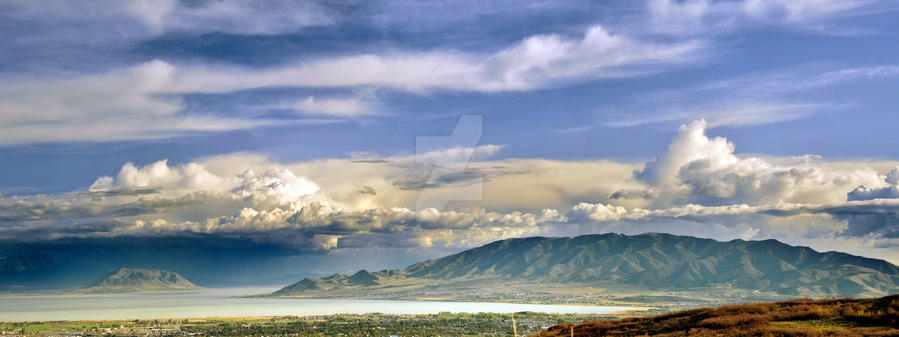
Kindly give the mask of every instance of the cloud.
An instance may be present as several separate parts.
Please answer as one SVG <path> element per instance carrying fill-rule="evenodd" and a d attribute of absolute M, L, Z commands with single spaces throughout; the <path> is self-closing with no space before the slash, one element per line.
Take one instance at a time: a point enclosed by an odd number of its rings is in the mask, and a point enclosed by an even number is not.
<path fill-rule="evenodd" d="M 896 199 L 885 200 L 881 199 L 879 200 L 857 201 L 849 202 L 843 205 L 838 205 L 830 207 L 824 207 L 817 211 L 830 215 L 836 220 L 846 222 L 846 227 L 836 235 L 842 236 L 874 238 L 896 239 L 899 238 L 899 203 Z M 894 246 L 899 246 L 899 244 L 891 244 Z"/>
<path fill-rule="evenodd" d="M 306 27 L 335 24 L 335 19 L 326 9 L 315 2 L 269 1 L 263 4 L 243 0 L 227 1 L 132 0 L 122 1 L 99 1 L 88 4 L 62 3 L 53 2 L 39 3 L 28 1 L 13 1 L 5 5 L 12 17 L 27 20 L 30 24 L 59 33 L 66 34 L 65 29 L 96 32 L 90 36 L 105 36 L 99 32 L 101 26 L 120 29 L 135 37 L 144 37 L 172 33 L 200 34 L 214 32 L 250 35 L 267 35 L 296 32 Z"/>
<path fill-rule="evenodd" d="M 899 187 L 895 186 L 890 186 L 878 188 L 868 188 L 864 186 L 860 186 L 848 193 L 847 199 L 851 201 L 862 200 L 885 199 L 892 199 L 899 198 Z"/>
<path fill-rule="evenodd" d="M 109 176 L 104 176 L 97 179 L 88 189 L 91 192 L 104 192 L 112 190 L 114 187 L 114 178 Z"/>
<path fill-rule="evenodd" d="M 260 245 L 275 245 L 296 253 L 358 247 L 378 248 L 393 247 L 468 247 L 498 239 L 545 234 L 549 222 L 563 222 L 566 218 L 552 209 L 489 211 L 477 207 L 446 210 L 412 208 L 420 192 L 399 189 L 392 185 L 394 179 L 421 176 L 427 169 L 416 164 L 415 156 L 402 155 L 381 158 L 377 161 L 356 162 L 350 159 L 333 159 L 293 163 L 277 163 L 257 155 L 240 153 L 210 158 L 174 166 L 163 160 L 141 166 L 126 162 L 116 176 L 98 178 L 87 192 L 76 192 L 53 196 L 33 196 L 34 201 L 2 200 L 9 207 L 0 210 L 5 222 L 0 223 L 0 236 L 12 240 L 39 241 L 68 239 L 89 240 L 135 237 L 197 237 L 250 240 Z M 551 161 L 490 163 L 470 162 L 472 170 L 488 170 L 497 183 L 520 185 L 518 189 L 494 195 L 485 205 L 505 204 L 505 208 L 521 208 L 522 198 L 531 198 L 528 207 L 545 203 L 542 193 L 528 193 L 545 189 L 546 183 L 559 185 L 554 195 L 592 194 L 594 188 L 607 186 L 598 181 L 596 186 L 586 186 L 570 176 L 555 183 L 536 176 L 554 177 L 557 166 Z M 421 154 L 437 163 L 470 157 L 482 160 L 500 150 L 501 146 L 484 145 L 474 148 L 449 148 Z M 456 184 L 465 182 L 439 176 L 440 185 L 425 187 L 452 196 Z M 601 163 L 586 163 L 573 172 L 600 172 Z M 621 172 L 629 172 L 634 166 L 622 166 Z M 522 171 L 525 166 L 534 173 Z M 609 176 L 606 171 L 597 177 Z"/>
<path fill-rule="evenodd" d="M 791 234 L 779 239 L 803 243 L 801 234 L 824 230 L 812 238 L 820 239 L 826 237 L 865 238 L 887 244 L 898 233 L 895 220 L 899 205 L 896 200 L 878 200 L 825 205 L 791 204 L 752 206 L 744 204 L 717 206 L 688 205 L 655 209 L 633 208 L 604 204 L 581 203 L 572 207 L 563 215 L 554 210 L 548 209 L 533 213 L 519 212 L 502 213 L 477 209 L 442 211 L 431 209 L 416 211 L 405 208 L 375 208 L 363 210 L 350 210 L 319 202 L 303 203 L 283 203 L 276 207 L 260 209 L 243 207 L 233 215 L 178 222 L 157 217 L 160 211 L 182 203 L 173 201 L 164 202 L 158 200 L 144 207 L 150 210 L 137 220 L 96 222 L 64 226 L 54 225 L 33 225 L 25 227 L 3 227 L 0 234 L 4 239 L 39 240 L 68 238 L 161 237 L 180 237 L 200 235 L 210 238 L 243 238 L 261 245 L 274 245 L 299 252 L 348 248 L 407 247 L 450 247 L 465 248 L 504 238 L 539 235 L 585 233 L 610 230 L 630 232 L 653 230 L 727 239 L 730 234 L 747 239 L 771 237 L 783 232 Z M 675 223 L 684 226 L 688 224 L 705 224 L 705 233 L 701 226 L 691 225 L 691 233 L 670 226 Z M 54 212 L 40 215 L 45 220 L 54 218 Z M 206 207 L 201 197 L 194 207 Z M 809 221 L 823 222 L 806 227 Z M 107 211 L 92 214 L 112 214 Z M 596 224 L 602 227 L 591 227 L 587 224 Z"/>
<path fill-rule="evenodd" d="M 623 189 L 615 192 L 608 197 L 613 200 L 620 199 L 650 199 L 657 196 L 657 192 L 652 189 L 645 190 L 633 189 Z"/>
<path fill-rule="evenodd" d="M 885 178 L 885 182 L 892 185 L 899 185 L 899 167 L 895 167 L 889 171 Z"/>
<path fill-rule="evenodd" d="M 698 119 L 705 119 L 710 127 L 727 126 L 746 126 L 776 123 L 801 119 L 823 112 L 844 109 L 854 105 L 843 102 L 827 102 L 828 98 L 815 97 L 813 102 L 807 95 L 831 88 L 859 82 L 883 81 L 894 79 L 899 75 L 899 66 L 888 64 L 868 67 L 853 67 L 821 70 L 818 66 L 810 65 L 760 72 L 728 79 L 713 81 L 691 87 L 669 90 L 662 90 L 641 95 L 635 98 L 635 106 L 627 108 L 628 114 L 613 114 L 602 124 L 612 127 L 629 127 L 648 124 L 673 122 L 680 123 Z"/>
<path fill-rule="evenodd" d="M 337 117 L 356 117 L 371 114 L 373 109 L 370 103 L 359 98 L 328 98 L 316 100 L 314 96 L 310 96 L 295 105 L 295 109 L 304 114 L 315 115 L 321 115 Z"/>
<path fill-rule="evenodd" d="M 273 69 L 254 70 L 234 68 L 189 66 L 179 68 L 169 92 L 224 92 L 257 87 L 287 86 L 304 87 L 341 87 L 382 86 L 417 92 L 429 90 L 476 91 L 485 92 L 533 90 L 547 87 L 555 83 L 582 79 L 627 76 L 645 73 L 644 69 L 696 60 L 704 45 L 701 41 L 687 41 L 670 43 L 658 43 L 643 41 L 621 34 L 610 33 L 600 26 L 590 27 L 581 39 L 572 39 L 555 34 L 534 35 L 492 54 L 481 55 L 445 50 L 412 53 L 368 54 L 321 59 Z"/>
<path fill-rule="evenodd" d="M 777 238 L 792 244 L 815 244 L 817 249 L 836 249 L 893 259 L 899 258 L 889 250 L 899 244 L 896 223 L 899 199 L 869 198 L 860 193 L 893 186 L 899 173 L 895 162 L 828 162 L 817 156 L 773 158 L 735 155 L 735 146 L 724 138 L 707 136 L 702 120 L 683 125 L 663 155 L 643 165 L 608 161 L 561 161 L 526 159 L 487 160 L 500 146 L 441 149 L 423 154 L 439 163 L 454 158 L 466 158 L 482 152 L 478 160 L 467 162 L 467 170 L 484 173 L 483 200 L 460 204 L 448 209 L 415 208 L 423 188 L 451 201 L 470 180 L 457 175 L 439 174 L 434 184 L 409 187 L 429 171 L 409 155 L 364 157 L 375 160 L 329 159 L 281 163 L 259 155 L 240 153 L 206 158 L 175 166 L 163 160 L 141 166 L 126 163 L 115 177 L 100 177 L 87 192 L 0 198 L 0 239 L 32 241 L 151 237 L 159 239 L 201 237 L 211 240 L 240 240 L 295 253 L 364 248 L 465 248 L 503 238 L 539 235 L 571 235 L 613 231 L 634 234 L 652 230 L 727 240 L 737 237 L 747 239 Z"/>
<path fill-rule="evenodd" d="M 168 166 L 167 160 L 161 160 L 139 168 L 130 162 L 123 165 L 116 178 L 106 176 L 98 178 L 89 190 L 101 189 L 101 191 L 107 191 L 115 188 L 132 189 L 155 188 L 163 188 L 167 190 L 195 190 L 222 191 L 228 188 L 228 181 L 209 172 L 201 165 L 196 163 L 189 163 L 183 166 L 173 168 Z"/>
<path fill-rule="evenodd" d="M 270 168 L 258 174 L 250 169 L 234 175 L 219 175 L 208 171 L 202 163 L 191 162 L 181 166 L 169 167 L 166 160 L 161 160 L 139 168 L 131 163 L 124 164 L 116 178 L 106 176 L 98 178 L 88 190 L 93 192 L 149 189 L 170 195 L 180 193 L 205 192 L 219 193 L 226 192 L 235 198 L 251 200 L 258 203 L 267 202 L 276 204 L 294 202 L 319 191 L 319 186 L 305 177 L 298 177 L 288 169 L 278 167 Z"/>
<path fill-rule="evenodd" d="M 455 165 L 459 164 L 466 165 L 473 161 L 481 160 L 491 156 L 499 152 L 505 146 L 493 144 L 486 144 L 473 147 L 466 147 L 458 146 L 446 149 L 435 150 L 417 154 L 407 157 L 395 157 L 391 160 L 400 161 L 405 161 L 421 163 L 432 163 L 438 165 Z"/>
<path fill-rule="evenodd" d="M 710 217 L 749 215 L 778 215 L 783 216 L 794 215 L 806 212 L 812 213 L 817 212 L 826 212 L 827 206 L 808 206 L 800 204 L 780 204 L 774 205 L 752 206 L 745 204 L 734 204 L 719 206 L 708 206 L 693 204 L 655 209 L 629 208 L 599 203 L 595 204 L 587 203 L 579 203 L 568 210 L 565 215 L 571 221 L 590 221 L 605 222 L 627 220 L 645 220 L 649 221 L 667 218 L 671 219 L 688 218 L 693 220 Z M 831 207 L 838 207 L 843 205 L 839 204 Z"/>
<path fill-rule="evenodd" d="M 816 76 L 806 81 L 794 82 L 792 88 L 786 83 L 780 86 L 796 90 L 805 90 L 823 87 L 859 79 L 866 80 L 893 78 L 899 76 L 899 65 L 885 65 L 881 66 L 867 67 L 850 68 L 827 72 Z"/>
<path fill-rule="evenodd" d="M 668 146 L 667 152 L 660 158 L 650 161 L 643 170 L 637 176 L 654 183 L 670 183 L 677 179 L 679 173 L 684 166 L 698 160 L 708 159 L 715 168 L 731 165 L 739 160 L 733 155 L 734 145 L 721 137 L 709 138 L 705 135 L 706 121 L 698 120 L 681 126 L 678 130 L 678 134 L 672 140 Z"/>
<path fill-rule="evenodd" d="M 778 102 L 726 101 L 728 102 L 704 106 L 693 106 L 688 108 L 676 107 L 661 109 L 650 114 L 632 114 L 605 122 L 604 125 L 612 127 L 631 127 L 640 125 L 670 122 L 679 122 L 700 119 L 706 120 L 709 127 L 730 126 L 744 126 L 761 125 L 796 120 L 811 116 L 817 111 L 827 108 L 833 108 L 821 104 Z"/>
<path fill-rule="evenodd" d="M 319 186 L 313 182 L 304 177 L 298 177 L 287 168 L 267 170 L 261 174 L 257 174 L 252 171 L 247 171 L 237 177 L 241 180 L 239 185 L 232 190 L 232 193 L 244 198 L 259 199 L 267 200 L 274 197 L 277 203 L 288 203 L 319 192 Z"/>
<path fill-rule="evenodd" d="M 189 32 L 193 33 L 214 32 L 267 35 L 295 32 L 305 27 L 330 25 L 335 23 L 335 19 L 321 6 L 315 2 L 303 1 L 270 1 L 262 4 L 250 1 L 203 1 L 189 6 L 183 1 L 170 0 L 164 1 L 140 0 L 123 3 L 125 10 L 139 17 L 154 32 Z"/>
<path fill-rule="evenodd" d="M 441 170 L 425 165 L 415 165 L 414 156 L 403 155 L 392 157 L 371 157 L 367 160 L 336 159 L 284 164 L 295 172 L 301 172 L 321 187 L 320 193 L 353 208 L 360 209 L 375 207 L 402 207 L 415 209 L 423 188 L 427 188 L 432 196 L 446 200 L 458 200 L 457 193 L 469 191 L 468 186 L 473 183 L 484 183 L 478 189 L 483 199 L 462 204 L 472 207 L 481 207 L 498 211 L 513 211 L 517 210 L 536 211 L 546 208 L 566 208 L 577 202 L 587 200 L 600 200 L 619 189 L 627 188 L 640 189 L 647 187 L 640 181 L 630 181 L 633 170 L 639 168 L 637 164 L 602 161 L 587 161 L 577 162 L 531 159 L 489 160 L 480 158 L 467 164 L 465 169 L 458 171 Z M 358 193 L 363 186 L 371 187 L 377 194 Z"/>
<path fill-rule="evenodd" d="M 690 0 L 683 1 L 671 0 L 650 0 L 648 4 L 649 22 L 656 32 L 668 34 L 704 34 L 726 32 L 745 27 L 774 26 L 794 27 L 828 33 L 834 33 L 836 29 L 825 30 L 817 29 L 816 25 L 829 20 L 856 15 L 859 9 L 872 8 L 877 11 L 881 2 L 873 0 L 826 0 L 804 1 L 776 0 L 744 0 L 736 1 Z"/>
<path fill-rule="evenodd" d="M 475 209 L 465 212 L 428 209 L 416 212 L 405 208 L 373 209 L 358 211 L 336 209 L 324 204 L 314 203 L 293 209 L 277 209 L 262 211 L 246 208 L 234 216 L 209 219 L 203 222 L 171 223 L 160 220 L 152 222 L 136 222 L 133 226 L 120 227 L 115 230 L 131 234 L 151 234 L 158 235 L 174 233 L 186 230 L 201 233 L 240 233 L 258 237 L 267 241 L 285 244 L 279 236 L 285 233 L 297 232 L 289 237 L 326 238 L 323 242 L 328 244 L 312 248 L 323 249 L 361 247 L 408 247 L 440 245 L 446 247 L 467 247 L 503 238 L 537 234 L 541 232 L 538 224 L 565 219 L 556 212 L 548 210 L 538 214 L 516 212 L 504 214 Z"/>
<path fill-rule="evenodd" d="M 860 7 L 874 2 L 869 0 L 855 0 L 847 1 L 829 0 L 807 1 L 769 0 L 751 0 L 742 4 L 743 10 L 748 16 L 761 20 L 780 20 L 788 22 L 805 22 L 822 19 Z"/>
<path fill-rule="evenodd" d="M 890 79 L 899 76 L 899 66 L 890 64 L 865 67 L 854 67 L 831 70 L 806 69 L 810 66 L 774 70 L 723 80 L 715 81 L 689 89 L 687 91 L 735 91 L 737 96 L 743 97 L 780 95 L 807 91 L 840 85 L 860 80 L 868 81 L 882 79 Z"/>
<path fill-rule="evenodd" d="M 192 132 L 226 131 L 268 125 L 267 121 L 185 114 L 178 114 L 183 108 L 181 100 L 170 96 L 163 96 L 160 91 L 170 85 L 175 68 L 161 61 L 154 61 L 139 66 L 109 73 L 75 78 L 42 81 L 34 80 L 24 80 L 13 83 L 0 83 L 0 140 L 0 144 L 59 141 L 101 141 L 164 138 Z"/>
<path fill-rule="evenodd" d="M 112 217 L 126 217 L 159 213 L 179 207 L 198 204 L 198 199 L 191 196 L 185 196 L 169 199 L 162 198 L 156 199 L 143 199 L 125 198 L 119 199 L 114 202 L 95 201 L 91 195 L 63 195 L 57 196 L 18 197 L 0 203 L 0 229 L 10 226 L 29 228 L 24 224 L 33 224 L 38 227 L 45 226 L 52 228 L 63 229 L 75 222 L 89 222 Z"/>
<path fill-rule="evenodd" d="M 899 167 L 895 167 L 890 170 L 884 179 L 884 181 L 889 186 L 871 188 L 863 186 L 860 186 L 848 193 L 847 197 L 849 201 L 883 199 L 894 199 L 899 198 Z"/>
<path fill-rule="evenodd" d="M 637 75 L 663 67 L 694 60 L 704 44 L 698 41 L 659 43 L 638 40 L 621 34 L 614 34 L 594 25 L 578 40 L 554 34 L 534 35 L 492 54 L 483 55 L 444 50 L 339 56 L 262 69 L 231 66 L 193 64 L 174 64 L 159 60 L 97 74 L 0 82 L 0 144 L 63 141 L 102 141 L 172 137 L 193 132 L 234 130 L 269 125 L 272 121 L 210 116 L 186 111 L 180 95 L 196 93 L 226 93 L 248 89 L 272 87 L 351 88 L 366 86 L 381 86 L 416 92 L 439 90 L 486 92 L 535 90 L 577 80 Z M 344 117 L 358 116 L 372 112 L 370 104 L 358 98 L 316 98 L 310 96 L 296 105 L 296 109 L 308 114 Z"/>
<path fill-rule="evenodd" d="M 664 154 L 646 164 L 645 168 L 637 173 L 637 177 L 657 186 L 661 190 L 668 192 L 667 198 L 704 204 L 739 203 L 759 204 L 788 202 L 823 203 L 845 201 L 846 194 L 861 185 L 874 186 L 882 185 L 883 178 L 870 168 L 858 168 L 848 171 L 827 169 L 804 162 L 787 165 L 771 163 L 760 157 L 741 157 L 734 154 L 735 146 L 722 137 L 710 138 L 704 133 L 707 125 L 703 119 L 681 126 Z"/>
<path fill-rule="evenodd" d="M 578 203 L 565 213 L 569 224 L 593 223 L 593 226 L 578 225 L 581 231 L 585 229 L 628 232 L 657 231 L 694 235 L 701 233 L 722 239 L 729 235 L 740 235 L 745 238 L 776 238 L 795 244 L 826 241 L 844 251 L 862 251 L 896 261 L 899 256 L 883 249 L 895 246 L 899 230 L 896 226 L 899 212 L 899 192 L 895 192 L 899 168 L 894 168 L 883 176 L 863 162 L 847 163 L 824 163 L 819 156 L 806 156 L 791 158 L 769 158 L 736 155 L 734 144 L 721 137 L 709 137 L 704 133 L 708 124 L 701 120 L 682 125 L 664 154 L 647 163 L 644 168 L 635 171 L 635 177 L 647 183 L 642 189 L 624 188 L 612 194 L 607 201 L 598 203 Z M 637 207 L 615 204 L 622 201 L 638 201 Z"/>
<path fill-rule="evenodd" d="M 142 166 L 126 163 L 115 177 L 106 176 L 97 178 L 88 190 L 96 196 L 126 196 L 142 191 L 165 197 L 196 193 L 215 195 L 217 199 L 234 199 L 254 207 L 261 205 L 272 206 L 296 202 L 327 201 L 332 205 L 360 209 L 384 206 L 401 206 L 414 208 L 414 202 L 422 188 L 434 189 L 438 194 L 445 193 L 452 194 L 455 188 L 468 184 L 470 179 L 497 176 L 503 174 L 503 169 L 484 167 L 476 162 L 499 151 L 503 146 L 487 144 L 471 148 L 456 147 L 447 149 L 439 149 L 416 156 L 404 155 L 385 157 L 371 157 L 378 159 L 360 162 L 353 159 L 334 159 L 284 164 L 273 162 L 262 156 L 241 153 L 210 158 L 171 167 L 165 159 Z M 416 182 L 429 175 L 434 177 L 432 184 L 407 192 L 398 187 L 401 181 Z M 444 165 L 464 165 L 462 171 L 446 169 Z M 418 165 L 421 157 L 438 166 Z M 239 209 L 242 205 L 225 206 L 225 210 Z M 307 173 L 299 176 L 294 172 Z"/>
<path fill-rule="evenodd" d="M 241 237 L 262 244 L 273 244 L 298 252 L 360 247 L 468 247 L 499 239 L 540 234 L 546 229 L 540 225 L 552 221 L 564 221 L 564 217 L 551 209 L 535 214 L 518 212 L 500 213 L 474 209 L 463 211 L 440 211 L 433 209 L 414 211 L 404 208 L 377 208 L 362 210 L 351 210 L 320 202 L 300 203 L 284 203 L 275 207 L 260 209 L 245 207 L 230 216 L 221 216 L 189 221 L 175 221 L 158 218 L 167 207 L 186 207 L 177 200 L 158 199 L 154 201 L 144 201 L 147 212 L 123 214 L 111 212 L 116 209 L 129 209 L 135 206 L 103 208 L 98 206 L 93 212 L 80 209 L 69 217 L 142 215 L 133 221 L 113 218 L 103 222 L 89 222 L 69 224 L 37 223 L 27 226 L 0 226 L 0 237 L 4 240 L 38 241 L 57 240 L 65 238 L 81 239 L 127 237 L 188 237 L 197 235 L 226 238 Z M 61 210 L 76 211 L 68 208 L 32 208 L 17 207 L 31 212 L 30 218 L 46 220 L 61 219 Z M 12 218 L 8 210 L 0 209 L 4 221 L 25 221 L 30 219 Z M 204 195 L 193 200 L 201 202 L 194 207 L 205 207 Z"/>

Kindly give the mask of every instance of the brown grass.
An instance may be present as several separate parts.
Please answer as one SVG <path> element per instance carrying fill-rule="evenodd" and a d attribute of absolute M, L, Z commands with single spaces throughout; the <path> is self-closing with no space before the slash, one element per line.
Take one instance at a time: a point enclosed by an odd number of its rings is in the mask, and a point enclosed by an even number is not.
<path fill-rule="evenodd" d="M 875 299 L 853 299 L 849 298 L 820 300 L 800 299 L 771 303 L 754 303 L 724 306 L 716 308 L 703 308 L 648 317 L 640 317 L 611 321 L 586 321 L 574 326 L 574 336 L 773 336 L 899 336 L 899 294 Z M 554 326 L 538 334 L 539 337 L 569 336 L 572 325 L 567 323 Z"/>

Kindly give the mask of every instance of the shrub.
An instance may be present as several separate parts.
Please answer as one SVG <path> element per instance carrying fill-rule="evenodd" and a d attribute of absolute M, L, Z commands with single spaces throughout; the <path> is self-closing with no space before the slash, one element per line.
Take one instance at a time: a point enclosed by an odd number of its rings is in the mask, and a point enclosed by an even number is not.
<path fill-rule="evenodd" d="M 718 317 L 707 318 L 698 322 L 697 326 L 713 329 L 723 329 L 738 326 L 752 326 L 765 325 L 769 324 L 770 316 L 764 315 L 741 314 L 739 315 L 733 315 Z"/>

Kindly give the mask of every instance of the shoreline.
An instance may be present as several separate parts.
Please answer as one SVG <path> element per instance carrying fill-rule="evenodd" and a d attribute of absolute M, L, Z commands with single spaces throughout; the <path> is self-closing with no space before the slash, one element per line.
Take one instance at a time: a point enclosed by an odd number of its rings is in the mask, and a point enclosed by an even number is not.
<path fill-rule="evenodd" d="M 189 323 L 194 322 L 219 321 L 239 321 L 260 320 L 283 319 L 309 319 L 333 317 L 400 317 L 407 318 L 435 316 L 445 314 L 440 313 L 397 314 L 389 313 L 368 312 L 370 313 L 343 313 L 321 314 L 297 315 L 273 315 L 227 316 L 189 317 L 167 318 L 134 318 L 110 319 L 55 320 L 0 321 L 0 324 L 29 324 L 58 322 L 62 323 L 85 322 L 124 322 L 147 321 L 185 321 Z M 618 317 L 618 314 L 630 311 L 634 311 L 637 309 L 628 309 L 615 312 L 597 314 L 581 313 L 559 313 L 527 311 L 520 311 L 526 313 L 547 315 L 590 316 L 611 316 Z M 510 315 L 514 313 L 489 312 L 446 312 L 452 315 L 472 315 L 485 314 Z"/>
<path fill-rule="evenodd" d="M 250 295 L 246 296 L 232 296 L 236 298 L 260 298 L 283 299 L 287 300 L 294 299 L 336 300 L 361 300 L 384 301 L 408 301 L 431 302 L 477 303 L 491 303 L 506 304 L 529 305 L 578 306 L 611 307 L 619 307 L 636 308 L 623 310 L 623 311 L 648 310 L 657 309 L 658 307 L 647 306 L 643 305 L 613 304 L 600 304 L 583 302 L 561 303 L 521 302 L 523 301 L 483 301 L 448 298 L 429 298 L 425 297 L 399 298 L 382 298 L 360 297 L 353 296 L 343 297 L 302 296 L 280 296 L 258 295 Z"/>

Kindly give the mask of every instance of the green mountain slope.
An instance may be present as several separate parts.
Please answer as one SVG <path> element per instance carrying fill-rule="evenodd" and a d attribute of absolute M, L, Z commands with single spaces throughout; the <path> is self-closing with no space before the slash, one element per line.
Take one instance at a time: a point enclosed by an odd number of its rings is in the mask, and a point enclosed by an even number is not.
<path fill-rule="evenodd" d="M 148 291 L 173 290 L 179 290 L 199 288 L 176 272 L 160 270 L 125 268 L 121 268 L 108 274 L 78 290 L 76 292 L 87 293 L 139 292 Z"/>
<path fill-rule="evenodd" d="M 750 290 L 761 290 L 796 296 L 881 296 L 899 291 L 899 267 L 884 261 L 835 252 L 821 253 L 806 247 L 794 247 L 775 240 L 755 241 L 736 240 L 725 242 L 686 236 L 652 233 L 633 236 L 617 234 L 588 235 L 571 238 L 554 238 L 538 237 L 502 240 L 456 254 L 415 264 L 404 269 L 351 275 L 335 275 L 320 279 L 307 279 L 278 291 L 274 295 L 290 295 L 311 291 L 309 284 L 315 284 L 315 291 L 350 287 L 385 286 L 397 280 L 435 283 L 464 280 L 493 280 L 497 282 L 520 281 L 559 284 L 615 284 L 674 289 L 708 287 L 729 287 Z"/>

